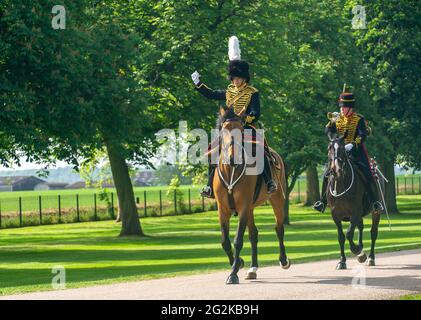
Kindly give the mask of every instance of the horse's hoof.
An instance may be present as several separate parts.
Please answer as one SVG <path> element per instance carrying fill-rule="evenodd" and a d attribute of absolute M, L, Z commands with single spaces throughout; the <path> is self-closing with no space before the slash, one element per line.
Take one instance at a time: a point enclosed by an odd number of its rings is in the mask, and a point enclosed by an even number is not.
<path fill-rule="evenodd" d="M 367 259 L 367 254 L 366 256 L 365 252 L 362 251 L 357 257 L 358 262 L 360 263 L 364 263 Z"/>
<path fill-rule="evenodd" d="M 279 263 L 283 269 L 289 269 L 291 265 L 291 263 L 289 259 L 287 258 L 285 263 L 283 264 L 280 260 Z"/>
<path fill-rule="evenodd" d="M 358 246 L 353 246 L 355 247 L 351 247 L 351 252 L 355 255 L 359 255 L 362 251 L 362 249 Z"/>
<path fill-rule="evenodd" d="M 369 258 L 367 261 L 367 266 L 375 266 L 375 259 Z"/>
<path fill-rule="evenodd" d="M 226 284 L 239 284 L 239 277 L 235 274 L 233 274 L 229 276 L 226 281 Z"/>
<path fill-rule="evenodd" d="M 336 269 L 337 270 L 345 270 L 347 269 L 346 262 L 343 262 L 341 261 L 337 264 Z"/>
<path fill-rule="evenodd" d="M 245 278 L 245 280 L 253 280 L 257 279 L 257 273 L 255 272 L 248 272 Z"/>

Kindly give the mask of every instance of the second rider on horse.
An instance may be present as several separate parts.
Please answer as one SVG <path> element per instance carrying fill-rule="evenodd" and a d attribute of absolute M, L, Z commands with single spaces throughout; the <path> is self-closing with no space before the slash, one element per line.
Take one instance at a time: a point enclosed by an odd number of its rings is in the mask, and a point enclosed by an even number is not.
<path fill-rule="evenodd" d="M 364 143 L 368 134 L 368 130 L 366 122 L 363 116 L 354 112 L 355 97 L 353 93 L 344 92 L 340 94 L 338 102 L 341 109 L 341 114 L 332 114 L 329 122 L 326 127 L 326 134 L 330 137 L 336 134 L 344 137 L 345 145 L 345 149 L 349 156 L 363 173 L 366 180 L 366 188 L 370 204 L 375 211 L 383 211 L 383 206 L 379 200 L 377 187 L 370 165 L 368 153 Z M 324 174 L 322 189 L 322 198 L 314 204 L 313 208 L 320 212 L 324 212 L 327 205 L 327 184 L 329 176 L 329 168 Z"/>
<path fill-rule="evenodd" d="M 260 107 L 259 94 L 258 90 L 250 85 L 249 65 L 245 60 L 241 60 L 238 38 L 234 36 L 229 39 L 229 56 L 228 75 L 231 82 L 228 86 L 226 90 L 212 90 L 200 81 L 200 75 L 196 70 L 191 76 L 197 90 L 204 96 L 209 99 L 222 100 L 226 101 L 226 108 L 232 108 L 235 113 L 240 116 L 244 115 L 245 129 L 251 129 L 255 136 L 255 125 L 260 116 Z M 263 176 L 267 186 L 268 193 L 272 193 L 277 190 L 277 186 L 272 177 L 269 161 L 264 155 L 264 165 Z M 201 195 L 205 197 L 214 198 L 213 194 L 212 183 L 216 165 L 209 163 L 208 185 L 202 190 Z"/>

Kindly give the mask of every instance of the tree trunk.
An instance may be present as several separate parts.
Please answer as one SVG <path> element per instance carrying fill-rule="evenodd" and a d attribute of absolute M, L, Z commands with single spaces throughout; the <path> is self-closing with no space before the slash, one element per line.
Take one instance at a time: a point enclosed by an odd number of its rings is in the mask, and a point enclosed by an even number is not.
<path fill-rule="evenodd" d="M 385 184 L 385 195 L 384 195 L 387 208 L 389 213 L 393 214 L 394 213 L 399 213 L 397 206 L 396 197 L 394 163 L 393 157 L 390 159 L 383 159 L 380 164 L 379 168 L 389 182 Z"/>
<path fill-rule="evenodd" d="M 316 201 L 320 200 L 319 179 L 318 180 L 317 167 L 313 166 L 306 169 L 306 180 L 307 184 L 306 189 L 306 200 L 304 204 L 304 205 L 309 206 L 313 205 Z"/>
<path fill-rule="evenodd" d="M 118 214 L 122 224 L 122 228 L 119 236 L 126 236 L 131 235 L 144 236 L 138 215 L 132 183 L 130 179 L 128 166 L 124 158 L 112 146 L 106 145 L 114 182 L 116 189 L 118 200 Z"/>

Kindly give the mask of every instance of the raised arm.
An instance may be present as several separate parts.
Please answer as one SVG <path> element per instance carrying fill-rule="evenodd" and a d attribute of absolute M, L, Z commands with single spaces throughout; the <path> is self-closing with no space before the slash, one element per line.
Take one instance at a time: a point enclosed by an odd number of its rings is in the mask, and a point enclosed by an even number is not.
<path fill-rule="evenodd" d="M 200 81 L 200 75 L 196 70 L 191 76 L 197 90 L 204 96 L 209 99 L 220 100 L 225 100 L 226 98 L 226 90 L 213 90 L 206 86 L 205 84 Z"/>
<path fill-rule="evenodd" d="M 218 100 L 226 100 L 226 90 L 213 90 L 206 86 L 204 83 L 200 82 L 196 85 L 196 89 L 204 96 L 209 99 Z"/>

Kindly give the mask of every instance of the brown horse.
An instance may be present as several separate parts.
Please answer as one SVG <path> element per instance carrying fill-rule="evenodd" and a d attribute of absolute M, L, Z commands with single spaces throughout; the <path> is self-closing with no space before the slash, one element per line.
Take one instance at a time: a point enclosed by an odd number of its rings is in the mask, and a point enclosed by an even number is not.
<path fill-rule="evenodd" d="M 328 148 L 329 168 L 330 173 L 327 186 L 327 195 L 328 205 L 331 209 L 332 217 L 336 225 L 338 233 L 338 241 L 340 246 L 341 258 L 337 265 L 336 270 L 346 269 L 346 258 L 344 248 L 345 240 L 345 236 L 342 225 L 342 221 L 351 221 L 346 236 L 349 242 L 351 251 L 354 255 L 358 255 L 358 262 L 363 263 L 368 259 L 363 250 L 363 216 L 370 214 L 370 204 L 365 194 L 365 183 L 363 179 L 363 175 L 359 173 L 357 167 L 350 159 L 345 150 L 344 143 L 344 137 L 335 137 L 330 139 L 330 143 Z M 375 244 L 377 237 L 380 218 L 380 212 L 372 210 L 371 249 L 367 263 L 370 267 L 375 265 Z M 359 234 L 358 245 L 355 244 L 353 240 L 355 228 L 358 228 Z M 385 182 L 381 181 L 381 184 Z"/>
<path fill-rule="evenodd" d="M 244 133 L 242 118 L 234 113 L 230 108 L 224 113 L 221 109 L 222 121 L 222 128 L 220 138 L 220 146 L 222 150 L 227 150 L 230 161 L 223 161 L 223 156 L 220 157 L 213 181 L 214 192 L 218 207 L 219 220 L 222 234 L 221 244 L 229 259 L 232 270 L 225 284 L 239 284 L 237 273 L 244 265 L 244 261 L 240 256 L 240 252 L 243 246 L 243 239 L 246 227 L 248 227 L 249 239 L 251 243 L 251 266 L 245 279 L 257 279 L 257 253 L 258 231 L 254 219 L 254 208 L 269 200 L 274 210 L 276 225 L 275 229 L 279 240 L 280 253 L 279 260 L 282 267 L 287 270 L 290 266 L 290 262 L 287 258 L 284 243 L 284 210 L 286 183 L 283 160 L 277 153 L 271 150 L 275 160 L 271 165 L 273 175 L 279 189 L 271 194 L 267 194 L 266 185 L 261 183 L 259 175 L 248 175 L 243 173 L 246 165 L 245 159 L 246 155 L 244 149 L 238 144 L 234 144 L 231 133 L 236 130 Z M 237 213 L 239 220 L 236 234 L 234 240 L 234 252 L 233 252 L 229 236 L 230 219 L 233 212 Z M 237 181 L 229 191 L 227 181 Z M 235 161 L 235 157 L 241 157 L 240 161 Z"/>

